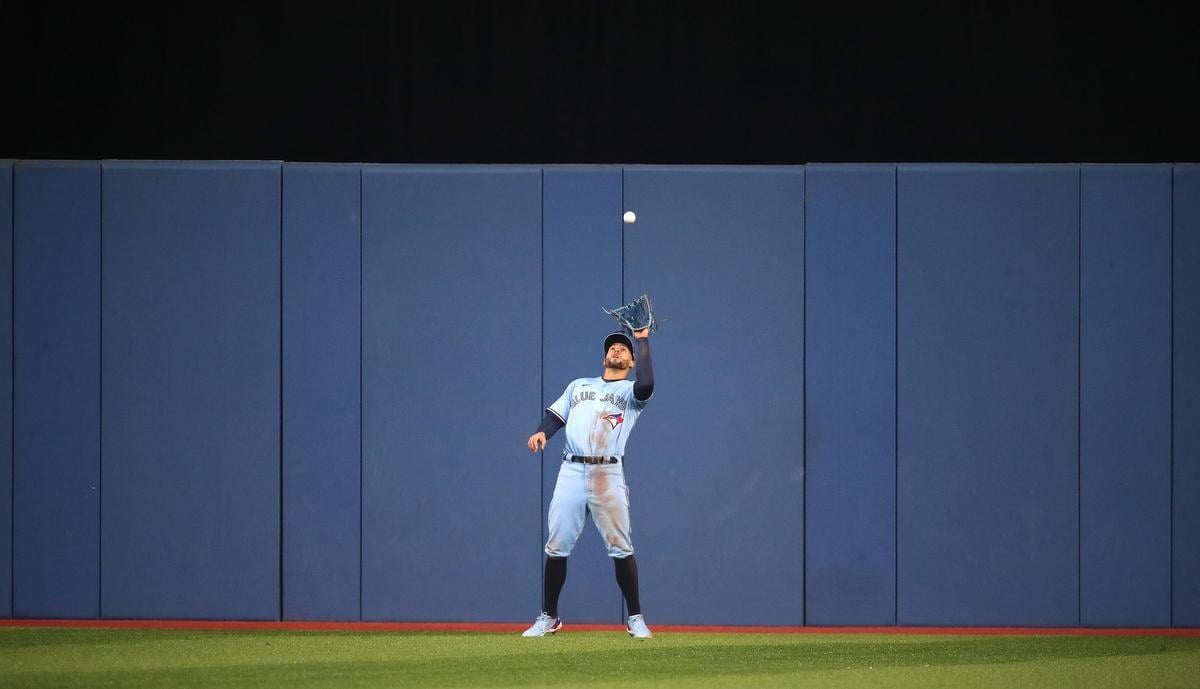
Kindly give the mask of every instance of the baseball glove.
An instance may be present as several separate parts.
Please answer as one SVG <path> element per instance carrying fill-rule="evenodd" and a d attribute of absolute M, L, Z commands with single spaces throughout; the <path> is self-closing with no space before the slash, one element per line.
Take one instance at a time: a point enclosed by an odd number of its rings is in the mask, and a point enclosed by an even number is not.
<path fill-rule="evenodd" d="M 657 329 L 658 324 L 654 316 L 651 302 L 648 296 L 644 294 L 631 302 L 614 309 L 603 309 L 605 313 L 616 319 L 622 327 L 631 333 L 648 328 L 653 332 Z"/>

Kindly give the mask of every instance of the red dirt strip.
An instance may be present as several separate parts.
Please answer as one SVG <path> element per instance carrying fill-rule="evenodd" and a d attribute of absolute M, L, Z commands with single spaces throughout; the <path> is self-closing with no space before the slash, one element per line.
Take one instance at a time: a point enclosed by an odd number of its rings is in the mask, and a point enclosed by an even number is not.
<path fill-rule="evenodd" d="M 330 622 L 202 620 L 128 620 L 0 619 L 0 627 L 35 627 L 206 630 L 392 632 L 431 631 L 438 632 L 483 632 L 506 633 L 520 632 L 527 627 L 527 623 L 405 622 Z M 1071 627 L 952 627 L 859 626 L 855 627 L 668 625 L 652 624 L 652 631 L 674 633 L 842 634 L 937 635 L 1039 635 L 1200 637 L 1200 628 L 1093 628 Z M 564 624 L 564 634 L 573 631 L 623 631 L 622 625 L 606 624 Z"/>

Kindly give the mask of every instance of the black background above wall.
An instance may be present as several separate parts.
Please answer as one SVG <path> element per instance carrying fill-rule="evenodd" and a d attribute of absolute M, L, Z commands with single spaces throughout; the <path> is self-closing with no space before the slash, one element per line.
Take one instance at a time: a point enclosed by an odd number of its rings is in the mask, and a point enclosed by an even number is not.
<path fill-rule="evenodd" d="M 814 10 L 784 2 L 444 2 L 302 9 L 300 3 L 76 8 L 61 2 L 8 7 L 0 52 L 7 68 L 0 156 L 26 158 L 256 159 L 306 161 L 453 163 L 802 163 L 818 161 L 1168 162 L 1200 160 L 1200 109 L 1194 104 L 1200 70 L 1196 9 L 1182 3 L 1083 11 L 1052 5 L 1022 12 L 1000 3 L 948 3 L 946 7 Z"/>

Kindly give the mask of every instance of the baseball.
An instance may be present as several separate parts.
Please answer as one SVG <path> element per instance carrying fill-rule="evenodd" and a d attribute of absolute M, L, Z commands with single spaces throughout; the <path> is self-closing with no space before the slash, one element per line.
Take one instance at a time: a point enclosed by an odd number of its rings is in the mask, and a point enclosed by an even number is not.
<path fill-rule="evenodd" d="M 623 219 L 624 223 L 629 224 L 636 222 L 636 214 L 632 211 L 626 211 L 623 215 Z"/>

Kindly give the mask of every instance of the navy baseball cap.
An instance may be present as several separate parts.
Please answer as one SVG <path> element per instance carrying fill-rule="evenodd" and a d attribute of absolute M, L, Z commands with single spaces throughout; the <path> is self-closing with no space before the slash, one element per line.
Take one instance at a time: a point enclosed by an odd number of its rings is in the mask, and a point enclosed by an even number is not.
<path fill-rule="evenodd" d="M 630 352 L 631 356 L 635 356 L 635 351 L 633 341 L 628 334 L 619 331 L 612 333 L 605 338 L 604 345 L 604 352 L 607 353 L 608 349 L 615 343 L 621 343 L 625 345 Z"/>

